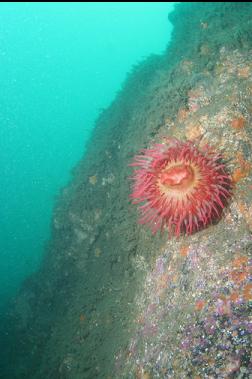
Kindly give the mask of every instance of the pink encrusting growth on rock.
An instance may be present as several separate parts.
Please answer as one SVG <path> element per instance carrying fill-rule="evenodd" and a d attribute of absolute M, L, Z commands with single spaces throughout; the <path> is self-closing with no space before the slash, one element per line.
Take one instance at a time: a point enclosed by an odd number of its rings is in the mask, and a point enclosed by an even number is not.
<path fill-rule="evenodd" d="M 232 185 L 230 177 L 226 170 L 221 154 L 216 153 L 207 145 L 199 149 L 190 141 L 183 142 L 173 138 L 165 138 L 164 143 L 156 144 L 150 149 L 144 149 L 135 157 L 133 163 L 129 165 L 137 168 L 132 176 L 133 184 L 131 197 L 133 204 L 139 204 L 140 218 L 139 223 L 149 225 L 153 233 L 167 228 L 170 235 L 191 234 L 216 220 L 220 219 L 223 210 L 231 196 Z"/>

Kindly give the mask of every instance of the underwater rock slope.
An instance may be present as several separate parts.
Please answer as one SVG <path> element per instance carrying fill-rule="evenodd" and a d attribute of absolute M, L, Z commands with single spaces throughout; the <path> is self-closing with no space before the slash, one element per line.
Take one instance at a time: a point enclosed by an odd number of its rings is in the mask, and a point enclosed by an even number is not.
<path fill-rule="evenodd" d="M 250 353 L 251 325 L 249 321 L 252 288 L 249 279 L 251 274 L 252 226 L 252 180 L 251 176 L 252 154 L 251 102 L 252 86 L 252 3 L 210 3 L 179 3 L 170 17 L 174 27 L 171 44 L 162 56 L 151 56 L 133 69 L 112 105 L 100 115 L 83 159 L 74 170 L 71 183 L 63 189 L 55 208 L 52 223 L 52 235 L 41 270 L 25 283 L 10 312 L 7 324 L 9 332 L 4 341 L 8 368 L 2 367 L 6 378 L 122 379 L 177 378 L 248 378 L 251 370 Z M 141 148 L 149 148 L 155 143 L 161 143 L 164 136 L 191 141 L 201 148 L 207 143 L 222 155 L 232 181 L 233 195 L 220 220 L 195 234 L 168 239 L 167 233 L 152 235 L 148 228 L 137 223 L 138 216 L 134 205 L 129 203 L 130 185 L 128 178 L 133 172 L 128 165 Z"/>

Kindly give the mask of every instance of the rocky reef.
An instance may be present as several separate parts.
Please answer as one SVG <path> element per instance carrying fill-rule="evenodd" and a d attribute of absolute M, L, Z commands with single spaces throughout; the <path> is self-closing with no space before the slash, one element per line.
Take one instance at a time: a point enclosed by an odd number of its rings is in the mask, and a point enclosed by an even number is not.
<path fill-rule="evenodd" d="M 174 27 L 171 43 L 162 56 L 152 56 L 133 68 L 113 103 L 99 117 L 83 159 L 73 171 L 71 181 L 59 194 L 53 215 L 51 237 L 46 249 L 43 263 L 38 273 L 26 281 L 2 324 L 5 331 L 2 340 L 4 350 L 2 368 L 3 378 L 34 379 L 85 379 L 228 378 L 249 378 L 252 372 L 251 353 L 251 323 L 249 319 L 252 294 L 251 276 L 252 226 L 252 130 L 251 126 L 252 96 L 252 3 L 179 3 L 170 17 Z M 128 165 L 139 150 L 161 142 L 164 135 L 184 141 L 189 140 L 200 146 L 211 145 L 223 155 L 233 184 L 233 196 L 220 221 L 190 236 L 169 239 L 166 232 L 153 236 L 147 227 L 137 224 L 138 216 L 135 207 L 129 202 L 131 169 Z"/>

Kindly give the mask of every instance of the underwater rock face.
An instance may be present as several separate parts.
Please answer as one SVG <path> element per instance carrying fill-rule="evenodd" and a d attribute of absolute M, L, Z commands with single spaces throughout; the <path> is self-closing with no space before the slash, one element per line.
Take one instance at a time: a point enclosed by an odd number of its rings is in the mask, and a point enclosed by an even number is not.
<path fill-rule="evenodd" d="M 63 190 L 53 215 L 52 238 L 47 248 L 45 260 L 40 271 L 26 282 L 13 307 L 7 324 L 6 345 L 11 361 L 5 377 L 33 379 L 144 379 L 169 378 L 173 379 L 202 378 L 249 378 L 251 371 L 251 324 L 249 319 L 252 293 L 251 281 L 252 219 L 251 193 L 252 141 L 251 127 L 252 57 L 251 3 L 215 3 L 179 3 L 170 18 L 174 25 L 173 40 L 163 56 L 151 57 L 134 69 L 113 104 L 101 114 L 84 158 L 75 170 L 72 182 Z M 219 222 L 192 235 L 167 240 L 167 235 L 152 235 L 149 230 L 137 224 L 136 210 L 128 201 L 130 190 L 128 179 L 131 169 L 127 166 L 142 147 L 149 148 L 167 135 L 182 141 L 189 140 L 201 147 L 211 145 L 224 156 L 232 181 L 234 196 Z"/>

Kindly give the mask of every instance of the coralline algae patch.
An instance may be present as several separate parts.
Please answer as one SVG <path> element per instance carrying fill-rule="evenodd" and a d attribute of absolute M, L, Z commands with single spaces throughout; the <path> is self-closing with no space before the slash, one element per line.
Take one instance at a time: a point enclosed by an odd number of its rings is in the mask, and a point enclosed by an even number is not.
<path fill-rule="evenodd" d="M 216 311 L 207 315 L 203 320 L 199 319 L 185 329 L 182 337 L 181 348 L 185 354 L 189 363 L 187 369 L 187 375 L 194 377 L 233 378 L 237 374 L 241 374 L 240 378 L 248 378 L 252 368 L 250 357 L 252 325 L 248 315 L 251 311 L 247 303 L 236 305 L 232 303 L 227 307 L 223 307 L 223 303 L 220 299 L 220 304 L 216 303 Z"/>
<path fill-rule="evenodd" d="M 252 261 L 243 252 L 251 243 L 251 238 L 247 235 L 239 245 L 234 244 L 232 258 L 221 262 L 217 260 L 214 252 L 210 250 L 211 243 L 206 241 L 199 247 L 196 242 L 186 246 L 177 242 L 174 254 L 167 250 L 161 256 L 156 259 L 153 270 L 147 274 L 143 293 L 136 301 L 137 307 L 140 311 L 135 321 L 135 332 L 127 348 L 121 350 L 115 357 L 115 377 L 131 379 L 180 378 L 247 378 L 252 367 L 250 360 L 250 352 L 252 325 L 250 320 L 252 292 L 251 275 Z"/>
<path fill-rule="evenodd" d="M 187 374 L 207 377 L 230 378 L 237 374 L 241 374 L 241 378 L 247 377 L 252 372 L 251 349 L 251 335 L 252 331 L 251 308 L 252 293 L 251 272 L 252 261 L 245 256 L 238 255 L 230 263 L 230 268 L 223 273 L 223 287 L 213 294 L 212 299 L 206 303 L 202 302 L 202 306 L 196 310 L 200 310 L 205 306 L 205 311 L 198 315 L 195 322 L 185 327 L 181 333 L 181 350 L 185 352 L 191 365 Z"/>

